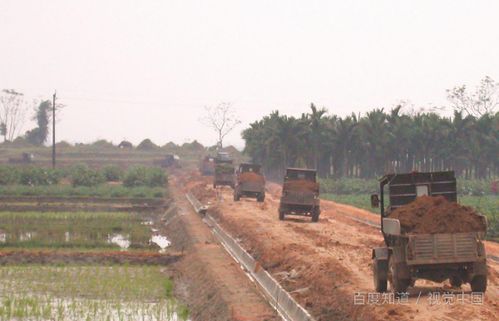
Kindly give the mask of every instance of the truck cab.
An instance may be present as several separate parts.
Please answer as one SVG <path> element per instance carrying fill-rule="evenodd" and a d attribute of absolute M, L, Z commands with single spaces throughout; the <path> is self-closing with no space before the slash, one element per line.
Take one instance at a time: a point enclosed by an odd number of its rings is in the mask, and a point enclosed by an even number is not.
<path fill-rule="evenodd" d="M 394 210 L 410 203 L 420 196 L 442 196 L 450 202 L 457 202 L 456 181 L 454 171 L 440 172 L 393 174 L 386 175 L 380 179 L 379 194 L 371 195 L 371 206 L 380 208 L 381 230 L 386 246 L 372 249 L 374 287 L 377 292 L 386 292 L 388 280 L 391 286 L 391 292 L 402 293 L 418 279 L 424 279 L 439 282 L 449 279 L 452 286 L 459 287 L 464 283 L 470 283 L 473 292 L 485 292 L 487 283 L 486 255 L 484 246 L 482 241 L 485 235 L 485 231 L 465 233 L 413 234 L 402 231 L 399 219 L 389 218 L 389 214 Z M 385 197 L 385 188 L 387 189 L 388 197 Z"/>
<path fill-rule="evenodd" d="M 319 185 L 317 182 L 316 171 L 311 169 L 297 168 L 288 168 L 285 174 L 279 208 L 279 219 L 284 220 L 286 215 L 294 215 L 309 216 L 312 218 L 312 222 L 316 222 L 319 220 L 320 210 Z"/>

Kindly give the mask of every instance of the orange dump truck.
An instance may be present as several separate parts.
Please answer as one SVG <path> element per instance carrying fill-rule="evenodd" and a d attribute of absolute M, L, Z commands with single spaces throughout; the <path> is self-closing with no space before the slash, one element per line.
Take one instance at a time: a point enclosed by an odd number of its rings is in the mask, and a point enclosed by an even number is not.
<path fill-rule="evenodd" d="M 236 175 L 234 193 L 234 200 L 239 201 L 241 197 L 251 197 L 256 198 L 258 202 L 263 202 L 265 198 L 265 179 L 261 172 L 261 166 L 256 164 L 241 163 L 236 171 Z"/>

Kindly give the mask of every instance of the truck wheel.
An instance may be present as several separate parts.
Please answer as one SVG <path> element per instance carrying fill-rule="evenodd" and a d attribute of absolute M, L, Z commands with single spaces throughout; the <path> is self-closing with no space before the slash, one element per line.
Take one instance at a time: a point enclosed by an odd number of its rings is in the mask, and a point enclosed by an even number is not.
<path fill-rule="evenodd" d="M 261 193 L 257 196 L 257 202 L 264 202 L 265 198 L 265 194 Z"/>
<path fill-rule="evenodd" d="M 217 186 L 215 182 L 213 185 L 214 190 L 215 189 L 216 189 Z"/>
<path fill-rule="evenodd" d="M 403 279 L 400 278 L 398 274 L 398 269 L 394 261 L 393 256 L 390 256 L 389 260 L 389 264 L 390 280 L 391 291 L 396 294 L 403 293 L 405 293 L 408 287 L 411 282 L 411 280 Z"/>
<path fill-rule="evenodd" d="M 312 222 L 318 222 L 319 220 L 320 210 L 316 208 L 314 210 L 313 208 L 312 215 Z"/>
<path fill-rule="evenodd" d="M 456 276 L 454 276 L 449 279 L 449 280 L 452 287 L 456 288 L 460 288 L 463 283 L 463 281 L 460 277 Z"/>
<path fill-rule="evenodd" d="M 240 196 L 236 191 L 234 194 L 234 201 L 239 201 L 240 200 Z"/>
<path fill-rule="evenodd" d="M 477 275 L 470 281 L 472 291 L 475 292 L 486 292 L 487 284 L 487 276 L 485 275 Z"/>
<path fill-rule="evenodd" d="M 282 220 L 280 221 L 284 220 L 285 216 L 285 214 L 284 209 L 283 211 L 280 207 L 279 209 L 279 220 Z"/>
<path fill-rule="evenodd" d="M 373 279 L 374 283 L 375 291 L 379 293 L 383 293 L 386 292 L 387 288 L 387 281 L 386 277 L 381 277 L 381 274 L 385 275 L 386 276 L 388 271 L 387 270 L 387 261 L 385 260 L 373 260 Z M 384 273 L 380 273 L 380 272 L 384 272 Z"/>

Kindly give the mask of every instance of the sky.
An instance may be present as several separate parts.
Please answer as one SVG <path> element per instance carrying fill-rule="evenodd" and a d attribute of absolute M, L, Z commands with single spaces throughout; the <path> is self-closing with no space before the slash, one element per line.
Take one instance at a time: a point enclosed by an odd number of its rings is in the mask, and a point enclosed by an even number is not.
<path fill-rule="evenodd" d="M 244 145 L 240 132 L 252 122 L 275 110 L 295 117 L 308 110 L 311 102 L 340 116 L 367 111 L 377 107 L 389 109 L 403 99 L 418 107 L 448 105 L 445 90 L 463 84 L 474 88 L 486 74 L 499 81 L 499 1 L 396 0 L 334 1 L 250 0 L 173 1 L 87 0 L 78 1 L 0 0 L 0 89 L 14 89 L 24 94 L 27 100 L 50 99 L 56 89 L 59 103 L 66 105 L 58 114 L 58 139 L 73 142 L 91 142 L 102 138 L 117 143 L 124 139 L 137 143 L 146 137 L 161 145 L 171 141 L 182 143 L 196 139 L 206 145 L 215 145 L 217 136 L 199 120 L 205 116 L 205 107 L 230 102 L 242 123 L 226 138 L 226 144 Z M 35 126 L 28 122 L 24 129 Z"/>

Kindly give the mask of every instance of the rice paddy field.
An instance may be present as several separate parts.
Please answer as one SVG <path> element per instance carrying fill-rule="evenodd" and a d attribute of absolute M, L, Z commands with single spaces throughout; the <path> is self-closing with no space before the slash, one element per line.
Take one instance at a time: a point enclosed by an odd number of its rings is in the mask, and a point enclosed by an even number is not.
<path fill-rule="evenodd" d="M 14 247 L 29 248 L 38 247 L 61 248 L 150 248 L 151 230 L 140 214 L 115 212 L 0 212 L 0 247 Z"/>
<path fill-rule="evenodd" d="M 187 320 L 189 311 L 183 306 L 176 302 L 172 295 L 172 283 L 161 271 L 161 267 L 157 266 L 8 266 L 0 267 L 0 320 L 182 320 Z"/>
<path fill-rule="evenodd" d="M 169 321 L 188 320 L 188 309 L 173 298 L 173 285 L 166 272 L 169 241 L 159 230 L 157 214 L 134 212 L 56 212 L 5 212 L 0 212 L 0 320 L 165 320 Z"/>

